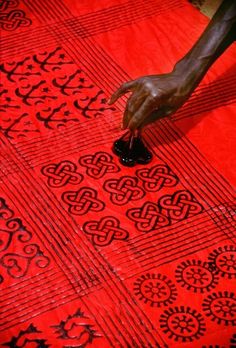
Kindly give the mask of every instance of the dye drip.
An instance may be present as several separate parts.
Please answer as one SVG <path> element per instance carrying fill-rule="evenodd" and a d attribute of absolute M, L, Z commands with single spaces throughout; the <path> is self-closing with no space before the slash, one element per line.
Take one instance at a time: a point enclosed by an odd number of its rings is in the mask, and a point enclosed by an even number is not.
<path fill-rule="evenodd" d="M 128 167 L 133 167 L 136 163 L 139 164 L 149 164 L 152 159 L 152 154 L 147 148 L 144 144 L 141 138 L 141 135 L 139 134 L 132 139 L 132 137 L 129 133 L 129 132 L 124 134 L 121 138 L 114 142 L 113 147 L 113 152 L 118 156 L 119 156 L 121 164 Z"/>

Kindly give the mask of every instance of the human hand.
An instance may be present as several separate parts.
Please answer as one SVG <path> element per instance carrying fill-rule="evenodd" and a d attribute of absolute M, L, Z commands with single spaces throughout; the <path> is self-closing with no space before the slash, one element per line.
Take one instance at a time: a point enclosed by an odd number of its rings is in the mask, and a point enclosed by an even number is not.
<path fill-rule="evenodd" d="M 129 92 L 133 92 L 132 93 L 127 102 L 123 118 L 123 129 L 129 128 L 132 131 L 143 128 L 146 125 L 166 116 L 173 114 L 177 109 L 181 107 L 188 98 L 192 89 L 191 83 L 186 82 L 189 80 L 184 78 L 184 74 L 178 74 L 174 70 L 172 73 L 160 75 L 151 75 L 142 77 L 135 80 L 124 83 L 112 96 L 108 104 L 114 104 L 120 97 Z"/>

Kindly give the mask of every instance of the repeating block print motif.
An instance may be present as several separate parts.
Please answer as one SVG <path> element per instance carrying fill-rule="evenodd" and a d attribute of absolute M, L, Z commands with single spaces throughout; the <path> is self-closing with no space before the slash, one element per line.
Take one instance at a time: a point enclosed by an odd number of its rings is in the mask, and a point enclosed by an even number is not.
<path fill-rule="evenodd" d="M 229 244 L 221 243 L 220 247 L 216 248 L 212 247 L 204 258 L 194 258 L 194 254 L 190 257 L 185 257 L 170 263 L 169 270 L 161 266 L 152 268 L 149 272 L 143 273 L 139 270 L 139 275 L 128 280 L 126 284 L 133 292 L 141 307 L 147 309 L 153 322 L 156 323 L 156 327 L 162 331 L 167 340 L 166 342 L 169 347 L 175 344 L 193 343 L 195 347 L 200 347 L 204 346 L 204 338 L 207 334 L 225 326 L 232 329 L 235 325 L 236 315 L 236 300 L 233 283 L 235 276 L 235 270 L 234 266 L 235 260 L 236 250 L 234 246 Z M 222 268 L 232 271 L 230 276 L 224 272 Z M 199 300 L 202 307 L 201 311 L 196 307 Z M 232 291 L 224 290 L 231 285 Z M 221 265 L 218 269 L 215 265 L 217 259 L 217 264 Z M 228 279 L 229 283 L 225 284 L 224 279 Z M 214 341 L 212 347 L 218 342 Z M 223 340 L 225 342 L 231 338 Z"/>
<path fill-rule="evenodd" d="M 75 310 L 69 309 L 70 314 L 66 315 L 66 313 L 61 312 L 57 318 L 51 321 L 46 318 L 45 322 L 46 326 L 41 324 L 40 320 L 35 320 L 29 324 L 23 324 L 24 329 L 20 330 L 16 330 L 14 335 L 8 341 L 3 343 L 4 346 L 13 348 L 22 347 L 29 345 L 40 348 L 48 348 L 55 344 L 59 347 L 67 348 L 72 346 L 76 348 L 87 347 L 96 347 L 96 344 L 99 344 L 101 339 L 103 336 L 97 329 L 96 325 L 93 319 L 87 315 L 87 313 L 80 307 Z M 104 339 L 102 344 L 105 344 Z M 79 304 L 78 300 L 76 304 Z"/>
<path fill-rule="evenodd" d="M 29 27 L 32 23 L 31 19 L 27 17 L 24 11 L 20 8 L 19 9 L 20 1 L 18 0 L 2 0 L 0 4 L 0 28 L 5 31 L 14 31 L 22 27 Z"/>
<path fill-rule="evenodd" d="M 167 201 L 166 206 L 164 208 L 157 202 L 147 202 L 145 196 L 148 192 L 145 188 L 146 178 L 143 173 L 154 173 L 152 177 L 152 184 L 151 193 L 154 187 L 158 191 L 165 187 L 174 189 L 179 181 L 175 174 L 171 171 L 169 167 L 160 164 L 139 170 L 134 172 L 134 176 L 122 176 L 117 179 L 106 179 L 106 177 L 112 177 L 114 173 L 118 173 L 120 168 L 113 156 L 107 152 L 103 151 L 81 156 L 78 161 L 81 169 L 78 169 L 78 165 L 71 161 L 65 159 L 57 163 L 51 163 L 41 168 L 41 172 L 47 179 L 48 185 L 53 188 L 71 187 L 73 189 L 60 191 L 62 201 L 66 204 L 66 208 L 71 214 L 83 216 L 91 212 L 106 212 L 105 204 L 101 200 L 101 194 L 97 191 L 102 183 L 104 190 L 102 194 L 108 195 L 111 204 L 118 205 L 129 205 L 133 201 L 146 200 L 142 208 L 136 208 L 128 209 L 127 213 L 127 217 L 134 222 L 138 231 L 147 232 L 166 226 L 194 215 L 202 211 L 202 208 L 188 191 L 177 191 L 174 195 L 160 196 L 159 201 Z M 129 234 L 127 230 L 122 227 L 122 225 L 118 219 L 109 215 L 102 215 L 101 219 L 88 221 L 84 224 L 83 229 L 86 234 L 90 235 L 94 244 L 100 246 L 105 246 L 110 244 L 114 240 L 126 240 Z M 171 219 L 169 215 L 169 211 L 174 211 L 177 210 L 176 217 Z M 168 174 L 167 178 L 163 179 L 163 174 Z M 83 186 L 89 182 L 89 186 Z M 167 204 L 171 206 L 167 210 Z M 139 178 L 142 174 L 142 180 Z"/>
<path fill-rule="evenodd" d="M 28 275 L 30 269 L 30 274 L 37 273 L 49 266 L 50 262 L 50 258 L 42 251 L 40 246 L 35 241 L 32 232 L 27 228 L 19 217 L 15 216 L 14 211 L 8 205 L 4 198 L 0 197 L 0 273 L 0 283 L 4 282 L 5 277 L 9 277 L 15 280 L 17 279 L 21 279 Z"/>
<path fill-rule="evenodd" d="M 166 226 L 185 219 L 192 216 L 200 213 L 203 211 L 203 207 L 196 200 L 190 192 L 185 190 L 175 192 L 173 195 L 165 195 L 160 198 L 157 203 L 145 202 L 142 207 L 129 209 L 127 212 L 127 215 L 129 219 L 135 222 L 136 228 L 140 231 L 147 232 L 156 230 L 158 228 Z"/>
<path fill-rule="evenodd" d="M 209 331 L 209 327 L 206 323 L 209 317 L 214 329 L 227 323 L 231 328 L 234 322 L 227 319 L 234 316 L 235 295 L 231 292 L 224 289 L 220 281 L 223 277 L 231 282 L 234 276 L 232 264 L 232 245 L 224 244 L 220 248 L 211 249 L 208 262 L 205 258 L 196 263 L 192 257 L 176 261 L 173 274 L 157 269 L 136 275 L 132 285 L 133 294 L 141 305 L 155 310 L 156 316 L 151 318 L 158 331 L 162 331 L 164 339 L 171 345 L 188 343 L 194 345 L 201 344 Z M 112 218 L 105 210 L 110 207 L 117 207 L 114 197 L 108 190 L 101 195 L 98 188 L 113 179 L 122 176 L 115 174 L 115 166 L 109 166 L 109 157 L 96 160 L 92 150 L 83 164 L 65 157 L 60 161 L 51 161 L 50 166 L 41 173 L 51 192 L 59 192 L 59 196 L 63 205 L 78 220 L 85 221 L 82 233 L 85 233 L 94 245 L 106 250 L 109 245 L 115 243 L 116 237 L 125 236 L 123 222 Z M 189 188 L 177 187 L 178 179 L 171 170 L 166 166 L 156 171 L 159 175 L 159 180 L 155 178 L 156 174 L 143 172 L 139 177 L 133 173 L 129 175 L 137 180 L 137 185 L 145 194 L 137 200 L 130 201 L 140 210 L 133 213 L 133 219 L 124 217 L 136 233 L 149 235 L 153 232 L 152 227 L 159 231 L 163 227 L 179 225 L 203 212 L 200 204 Z M 70 123 L 77 123 L 73 114 L 65 115 L 64 119 L 71 117 L 70 121 L 59 123 L 57 117 L 63 119 L 61 112 L 63 107 L 54 114 L 50 115 L 51 109 L 40 110 L 36 104 L 36 127 L 21 134 L 17 131 L 19 123 L 14 124 L 9 132 L 2 128 L 3 133 L 10 139 L 15 139 L 19 136 L 30 136 L 43 127 L 49 132 L 53 129 L 60 129 Z M 84 341 L 77 341 L 78 345 L 89 345 L 87 338 L 91 336 L 91 326 L 86 331 L 82 326 L 82 321 L 89 326 L 84 314 L 79 311 L 60 318 L 53 329 L 60 330 L 60 336 L 64 335 L 65 343 L 74 334 L 71 323 L 77 320 L 78 337 L 83 332 Z M 76 211 L 83 211 L 80 199 L 77 203 L 77 198 L 85 187 L 91 190 L 95 190 L 95 197 L 102 201 L 102 195 L 108 197 L 109 201 L 99 215 L 91 219 L 92 209 L 85 210 L 84 214 L 75 214 Z M 69 101 L 68 95 L 63 93 L 63 83 L 56 76 L 56 80 L 50 82 L 55 90 L 61 94 L 66 105 L 70 105 L 70 110 L 80 111 L 81 120 L 87 118 L 90 111 L 94 111 L 90 104 L 82 108 L 77 98 Z M 194 298 L 199 295 L 202 300 L 202 314 L 194 305 Z M 148 193 L 153 191 L 158 193 L 158 197 L 155 201 L 148 199 Z M 123 203 L 124 211 L 131 211 L 135 206 L 128 203 Z M 17 111 L 13 100 L 7 99 L 5 105 L 12 102 L 10 110 Z M 187 304 L 181 298 L 181 290 L 189 299 Z M 121 195 L 129 194 L 130 188 L 125 185 L 120 190 L 128 190 Z M 71 96 L 73 88 L 64 90 Z M 93 194 L 82 197 L 82 202 L 88 198 Z M 76 342 L 71 340 L 70 345 L 76 346 Z M 43 331 L 40 339 L 46 339 Z M 62 336 L 58 342 L 64 345 Z M 36 330 L 41 331 L 39 326 L 35 324 Z M 92 339 L 95 345 L 99 338 Z M 89 226 L 88 234 L 85 230 L 85 226 Z M 53 103 L 57 103 L 57 99 L 51 99 Z M 91 180 L 91 184 L 87 185 L 87 179 Z M 222 300 L 224 305 L 223 309 L 220 307 Z M 3 106 L 3 113 L 8 107 Z M 8 98 L 6 91 L 2 94 Z M 26 108 L 33 106 L 24 104 Z M 94 207 L 90 200 L 89 206 Z M 18 95 L 21 100 L 25 97 Z M 26 116 L 22 116 L 21 123 Z M 91 91 L 88 84 L 87 90 Z M 50 104 L 50 98 L 46 101 Z M 30 125 L 24 124 L 25 128 Z M 25 94 L 21 89 L 20 93 Z M 127 237 L 123 239 L 129 241 Z"/>
<path fill-rule="evenodd" d="M 41 172 L 47 179 L 48 186 L 52 188 L 63 188 L 61 196 L 62 202 L 64 202 L 69 213 L 75 216 L 82 216 L 87 214 L 90 212 L 102 212 L 105 208 L 105 203 L 100 200 L 98 192 L 92 185 L 90 187 L 86 187 L 79 185 L 84 179 L 84 175 L 79 172 L 76 164 L 71 161 L 65 160 L 58 163 L 52 163 L 42 167 Z M 84 232 L 91 237 L 93 244 L 99 246 L 104 246 L 108 245 L 114 240 L 126 240 L 129 236 L 128 232 L 121 227 L 118 219 L 111 216 L 105 216 L 99 221 L 88 221 L 84 226 Z M 99 179 L 110 173 L 112 174 L 120 171 L 120 167 L 115 163 L 112 156 L 105 152 L 99 152 L 91 155 L 82 156 L 78 161 L 85 170 L 85 174 L 95 179 Z M 68 191 L 68 187 L 73 187 L 73 190 Z M 75 186 L 79 189 L 74 190 Z"/>
<path fill-rule="evenodd" d="M 62 48 L 57 47 L 50 50 L 38 53 L 20 60 L 16 59 L 0 65 L 1 78 L 0 93 L 2 100 L 0 107 L 1 117 L 0 129 L 7 138 L 12 139 L 18 139 L 37 135 L 41 131 L 58 129 L 72 123 L 77 123 L 87 119 L 101 116 L 114 109 L 106 104 L 106 98 L 104 92 L 93 83 L 86 75 L 82 68 L 75 65 L 71 59 L 67 57 Z"/>

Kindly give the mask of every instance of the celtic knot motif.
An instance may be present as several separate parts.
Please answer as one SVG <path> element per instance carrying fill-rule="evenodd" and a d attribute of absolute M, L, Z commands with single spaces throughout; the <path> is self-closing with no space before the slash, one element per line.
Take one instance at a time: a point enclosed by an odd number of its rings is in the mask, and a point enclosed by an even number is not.
<path fill-rule="evenodd" d="M 24 11 L 20 10 L 13 10 L 8 13 L 4 13 L 0 14 L 0 27 L 4 30 L 8 31 L 12 31 L 16 29 L 21 26 L 24 27 L 26 27 L 32 24 L 31 20 L 25 17 L 25 15 Z"/>
<path fill-rule="evenodd" d="M 171 187 L 175 186 L 178 182 L 178 180 L 177 176 L 172 173 L 170 169 L 167 165 L 157 165 L 153 167 L 141 169 L 136 171 L 138 178 L 142 180 L 144 188 L 146 191 L 153 192 L 159 191 L 162 187 Z"/>
<path fill-rule="evenodd" d="M 93 155 L 87 155 L 80 158 L 79 163 L 83 166 L 87 168 L 86 173 L 88 175 L 95 179 L 99 179 L 103 177 L 106 173 L 115 173 L 121 170 L 120 169 L 113 161 L 112 162 L 113 158 L 110 154 L 103 152 L 98 152 Z"/>
<path fill-rule="evenodd" d="M 76 191 L 70 191 L 64 192 L 62 196 L 62 200 L 69 206 L 68 211 L 73 214 L 78 215 L 82 215 L 87 213 L 90 211 L 100 211 L 104 209 L 105 205 L 104 203 L 97 198 L 97 191 L 91 188 L 86 187 L 82 187 L 80 190 Z"/>
<path fill-rule="evenodd" d="M 164 311 L 164 314 L 161 314 L 160 321 L 160 325 L 164 333 L 168 334 L 168 337 L 178 342 L 191 342 L 203 336 L 206 330 L 206 326 L 203 318 L 201 314 L 196 312 L 196 310 L 193 310 L 189 307 L 185 307 L 182 306 L 178 307 L 170 308 Z"/>
<path fill-rule="evenodd" d="M 1 0 L 0 3 L 0 12 L 4 12 L 5 11 L 9 8 L 14 8 L 18 6 L 19 4 L 19 0 Z"/>
<path fill-rule="evenodd" d="M 77 168 L 75 164 L 69 161 L 63 161 L 58 164 L 50 164 L 46 166 L 44 166 L 41 170 L 43 175 L 47 176 L 48 178 L 48 186 L 56 188 L 64 186 L 69 183 L 69 184 L 73 184 L 75 185 L 80 184 L 83 179 L 83 176 L 77 172 L 76 173 Z"/>
<path fill-rule="evenodd" d="M 84 226 L 84 231 L 88 234 L 92 236 L 92 241 L 95 245 L 102 246 L 110 245 L 113 240 L 124 240 L 128 238 L 128 232 L 123 229 L 119 227 L 119 221 L 118 219 L 114 217 L 109 216 L 103 218 L 99 221 L 90 221 L 85 223 Z"/>
<path fill-rule="evenodd" d="M 169 217 L 174 220 L 182 220 L 190 216 L 200 213 L 203 209 L 201 205 L 196 201 L 192 194 L 188 191 L 178 191 L 171 195 L 162 196 L 158 202 L 159 206 L 163 209 L 166 210 Z"/>
<path fill-rule="evenodd" d="M 110 198 L 112 202 L 113 203 L 117 205 L 122 205 L 126 204 L 130 201 L 133 200 L 133 201 L 141 199 L 145 194 L 145 192 L 138 186 L 138 182 L 137 178 L 128 176 L 124 176 L 119 179 L 113 179 L 107 180 L 104 184 L 104 189 L 108 192 L 110 193 Z"/>
<path fill-rule="evenodd" d="M 135 225 L 138 230 L 144 232 L 149 232 L 155 230 L 159 227 L 161 227 L 166 226 L 170 224 L 170 220 L 164 215 L 160 212 L 160 208 L 155 204 L 151 202 L 145 202 L 143 206 L 141 208 L 137 208 L 129 209 L 127 213 L 128 218 L 135 222 Z"/>

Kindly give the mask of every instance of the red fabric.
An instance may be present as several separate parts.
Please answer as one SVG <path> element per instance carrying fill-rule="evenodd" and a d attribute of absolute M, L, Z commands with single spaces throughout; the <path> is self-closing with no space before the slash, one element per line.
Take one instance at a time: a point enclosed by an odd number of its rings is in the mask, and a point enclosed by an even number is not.
<path fill-rule="evenodd" d="M 169 72 L 176 61 L 188 51 L 207 25 L 208 20 L 184 0 L 129 1 L 125 0 L 79 1 L 2 0 L 0 4 L 1 46 L 1 113 L 0 126 L 1 156 L 0 177 L 1 183 L 0 216 L 0 283 L 1 288 L 0 325 L 0 344 L 7 347 L 233 347 L 236 319 L 235 277 L 236 273 L 235 218 L 235 102 L 236 94 L 235 45 L 231 46 L 213 66 L 188 102 L 170 119 L 165 119 L 146 129 L 143 139 L 154 154 L 154 160 L 147 166 L 138 165 L 133 168 L 123 168 L 111 150 L 113 142 L 121 136 L 120 125 L 126 98 L 121 99 L 114 107 L 107 106 L 106 99 L 122 82 L 142 75 Z"/>

